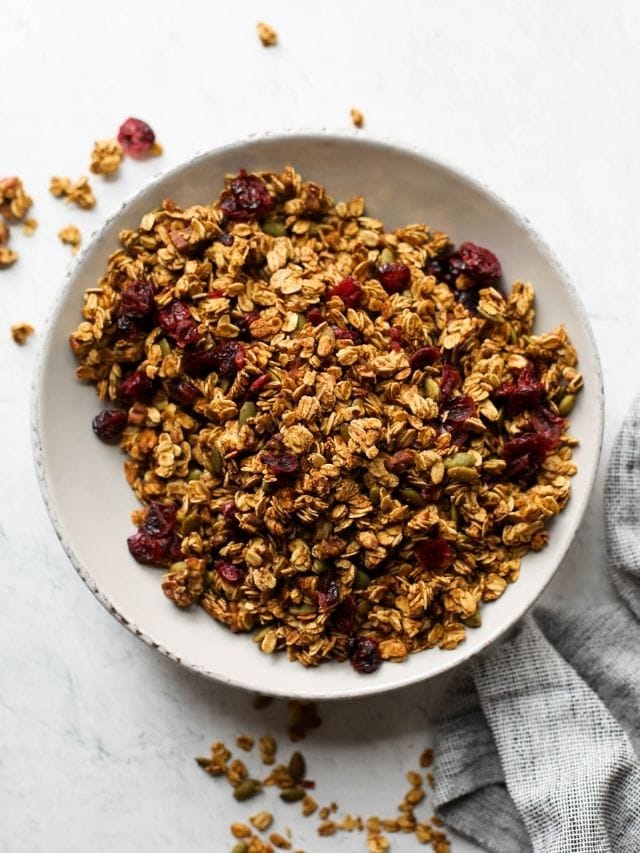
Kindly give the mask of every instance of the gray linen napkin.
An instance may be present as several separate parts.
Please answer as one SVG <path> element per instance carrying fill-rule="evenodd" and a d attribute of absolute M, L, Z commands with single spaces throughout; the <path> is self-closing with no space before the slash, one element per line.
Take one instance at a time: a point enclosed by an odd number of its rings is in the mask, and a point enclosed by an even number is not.
<path fill-rule="evenodd" d="M 640 853 L 640 401 L 638 397 L 625 422 L 613 450 L 605 491 L 606 525 L 610 577 L 622 602 L 571 612 L 541 608 L 522 621 L 509 639 L 455 672 L 435 722 L 435 806 L 447 824 L 493 853 Z"/>

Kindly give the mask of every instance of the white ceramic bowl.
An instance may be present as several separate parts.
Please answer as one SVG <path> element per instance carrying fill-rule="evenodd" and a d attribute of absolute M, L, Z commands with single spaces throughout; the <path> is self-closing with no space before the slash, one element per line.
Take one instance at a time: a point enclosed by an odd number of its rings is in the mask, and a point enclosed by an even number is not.
<path fill-rule="evenodd" d="M 105 224 L 70 272 L 55 305 L 42 345 L 35 378 L 33 404 L 33 442 L 42 493 L 58 537 L 77 571 L 102 604 L 129 630 L 175 661 L 213 679 L 265 693 L 323 699 L 360 696 L 392 689 L 440 674 L 479 652 L 518 620 L 535 601 L 556 570 L 580 523 L 593 484 L 601 442 L 603 399 L 599 359 L 586 315 L 564 272 L 525 221 L 482 185 L 439 162 L 399 146 L 348 134 L 307 132 L 281 136 L 262 136 L 201 155 L 152 182 Z M 499 600 L 483 608 L 483 627 L 468 631 L 467 639 L 453 651 L 427 650 L 400 664 L 385 663 L 375 674 L 360 676 L 347 664 L 328 664 L 308 670 L 280 655 L 267 656 L 257 650 L 249 635 L 234 635 L 197 608 L 180 611 L 160 591 L 160 570 L 140 566 L 127 554 L 126 539 L 131 532 L 130 513 L 137 503 L 122 474 L 123 454 L 95 440 L 90 423 L 99 406 L 93 389 L 74 379 L 75 362 L 67 338 L 79 321 L 83 290 L 96 284 L 116 246 L 119 229 L 136 227 L 144 213 L 169 196 L 182 205 L 211 201 L 219 192 L 225 174 L 244 169 L 278 169 L 290 163 L 306 177 L 323 183 L 337 200 L 364 194 L 368 212 L 393 227 L 421 221 L 448 232 L 456 243 L 468 240 L 490 247 L 501 260 L 507 283 L 519 277 L 534 282 L 537 295 L 537 330 L 548 330 L 564 322 L 579 354 L 586 385 L 572 416 L 572 433 L 581 440 L 574 456 L 579 468 L 567 509 L 553 522 L 548 548 L 524 558 L 520 579 Z"/>

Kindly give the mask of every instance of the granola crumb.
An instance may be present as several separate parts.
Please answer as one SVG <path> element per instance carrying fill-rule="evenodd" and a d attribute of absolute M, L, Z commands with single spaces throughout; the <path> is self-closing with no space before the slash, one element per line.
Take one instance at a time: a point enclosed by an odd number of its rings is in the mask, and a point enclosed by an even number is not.
<path fill-rule="evenodd" d="M 257 25 L 257 29 L 258 35 L 263 46 L 266 47 L 276 46 L 278 42 L 277 32 L 269 25 L 263 22 L 259 22 Z"/>
<path fill-rule="evenodd" d="M 233 822 L 230 827 L 231 834 L 236 838 L 246 838 L 251 836 L 252 832 L 249 826 L 241 822 Z"/>
<path fill-rule="evenodd" d="M 34 327 L 27 323 L 19 323 L 11 326 L 11 334 L 15 342 L 20 345 L 24 345 L 28 339 L 34 332 Z"/>
<path fill-rule="evenodd" d="M 123 149 L 119 142 L 115 139 L 109 139 L 96 141 L 91 156 L 90 171 L 95 174 L 102 175 L 106 175 L 115 173 L 119 170 L 123 157 Z"/>
<path fill-rule="evenodd" d="M 258 831 L 265 831 L 273 824 L 273 816 L 270 812 L 263 810 L 256 814 L 249 817 L 249 821 Z"/>
<path fill-rule="evenodd" d="M 364 126 L 365 120 L 364 114 L 355 107 L 351 109 L 350 114 L 353 125 L 360 130 Z"/>
<path fill-rule="evenodd" d="M 2 216 L 0 216 L 0 246 L 4 245 L 9 241 L 10 235 L 10 231 L 9 227 Z"/>
<path fill-rule="evenodd" d="M 432 765 L 434 756 L 433 749 L 427 747 L 422 753 L 420 757 L 420 767 L 424 768 L 428 768 Z"/>
<path fill-rule="evenodd" d="M 0 247 L 0 268 L 7 268 L 14 264 L 18 259 L 18 253 L 6 247 Z"/>
<path fill-rule="evenodd" d="M 247 735 L 239 735 L 236 739 L 236 745 L 242 750 L 247 752 L 251 751 L 254 745 L 254 738 Z"/>
<path fill-rule="evenodd" d="M 73 255 L 78 252 L 81 242 L 81 232 L 75 225 L 69 225 L 61 229 L 58 235 L 62 243 L 72 246 Z"/>
<path fill-rule="evenodd" d="M 29 237 L 34 234 L 38 227 L 38 223 L 37 219 L 33 218 L 28 218 L 23 221 L 22 227 L 22 232 L 25 236 Z"/>
<path fill-rule="evenodd" d="M 266 765 L 272 765 L 274 762 L 277 749 L 277 744 L 275 740 L 272 736 L 264 736 L 259 738 L 259 747 L 262 763 Z"/>
<path fill-rule="evenodd" d="M 272 832 L 269 836 L 269 840 L 275 847 L 279 849 L 290 850 L 292 846 L 290 841 L 281 834 L 276 832 Z"/>
<path fill-rule="evenodd" d="M 86 176 L 81 176 L 75 183 L 66 177 L 55 176 L 51 178 L 49 190 L 56 197 L 64 199 L 66 203 L 74 203 L 80 208 L 85 210 L 92 209 L 97 203 L 88 179 Z"/>
<path fill-rule="evenodd" d="M 157 157 L 162 155 L 164 153 L 164 149 L 162 145 L 155 140 L 149 151 L 149 155 Z"/>
<path fill-rule="evenodd" d="M 23 219 L 33 203 L 32 198 L 26 194 L 22 181 L 15 176 L 0 179 L 0 212 L 9 222 L 18 222 Z"/>

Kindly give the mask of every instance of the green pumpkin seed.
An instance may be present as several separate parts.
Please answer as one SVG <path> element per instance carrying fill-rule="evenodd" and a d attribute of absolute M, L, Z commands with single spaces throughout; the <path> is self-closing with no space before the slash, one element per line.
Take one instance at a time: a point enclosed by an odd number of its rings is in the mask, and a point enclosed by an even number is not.
<path fill-rule="evenodd" d="M 266 283 L 270 283 L 271 275 L 270 271 L 265 267 L 261 269 L 260 268 L 259 274 L 260 278 Z"/>
<path fill-rule="evenodd" d="M 513 344 L 513 345 L 517 344 L 518 338 L 517 332 L 513 326 L 509 326 L 509 343 Z"/>
<path fill-rule="evenodd" d="M 169 342 L 166 338 L 162 338 L 157 342 L 164 358 L 169 355 L 171 351 L 171 347 Z"/>
<path fill-rule="evenodd" d="M 449 478 L 455 481 L 468 483 L 476 481 L 479 477 L 478 471 L 474 468 L 463 466 L 456 466 L 448 469 Z"/>
<path fill-rule="evenodd" d="M 474 628 L 480 627 L 482 623 L 482 619 L 479 607 L 474 614 L 466 619 L 463 620 L 463 622 L 467 627 Z"/>
<path fill-rule="evenodd" d="M 186 567 L 186 562 L 182 561 L 178 561 L 173 563 L 169 565 L 170 571 L 181 571 L 185 569 Z"/>
<path fill-rule="evenodd" d="M 246 424 L 250 419 L 254 418 L 257 414 L 257 407 L 255 403 L 251 401 L 246 401 L 241 407 L 239 412 L 238 421 L 240 425 Z"/>
<path fill-rule="evenodd" d="M 314 558 L 312 564 L 312 571 L 316 574 L 322 574 L 328 570 L 329 570 L 330 566 L 329 562 L 323 559 L 318 558 Z"/>
<path fill-rule="evenodd" d="M 217 448 L 213 447 L 207 454 L 203 454 L 203 458 L 205 466 L 211 473 L 218 475 L 222 474 L 223 466 L 223 459 Z"/>
<path fill-rule="evenodd" d="M 305 315 L 299 313 L 297 316 L 296 328 L 298 331 L 304 328 L 308 322 Z"/>
<path fill-rule="evenodd" d="M 345 442 L 349 442 L 350 434 L 349 424 L 343 423 L 340 428 L 340 432 L 341 436 Z"/>
<path fill-rule="evenodd" d="M 219 382 L 219 386 L 223 392 L 227 391 L 231 385 L 231 380 L 227 377 L 222 377 Z"/>
<path fill-rule="evenodd" d="M 369 584 L 371 579 L 369 575 L 365 571 L 361 569 L 356 570 L 355 578 L 353 584 L 353 588 L 358 590 L 365 589 Z"/>
<path fill-rule="evenodd" d="M 248 849 L 247 845 L 243 840 L 238 840 L 231 849 L 231 853 L 247 853 Z"/>
<path fill-rule="evenodd" d="M 280 794 L 280 799 L 287 803 L 292 803 L 297 802 L 303 799 L 305 795 L 305 791 L 302 787 L 296 786 L 297 787 L 283 790 Z"/>
<path fill-rule="evenodd" d="M 289 774 L 291 778 L 295 783 L 299 783 L 305 778 L 306 772 L 306 763 L 303 755 L 297 751 L 292 755 L 288 765 Z"/>
<path fill-rule="evenodd" d="M 558 406 L 558 411 L 561 416 L 567 416 L 572 410 L 574 406 L 575 402 L 575 395 L 568 394 L 563 397 Z"/>
<path fill-rule="evenodd" d="M 470 453 L 460 452 L 461 453 L 456 453 L 452 456 L 445 459 L 444 464 L 445 468 L 448 469 L 461 466 L 466 467 L 474 467 L 474 457 Z"/>
<path fill-rule="evenodd" d="M 182 522 L 181 526 L 181 530 L 184 535 L 188 535 L 198 528 L 200 523 L 197 511 L 194 510 L 186 515 Z"/>
<path fill-rule="evenodd" d="M 258 780 L 249 778 L 240 783 L 234 790 L 233 793 L 234 798 L 238 801 L 244 801 L 252 797 L 261 790 L 261 784 Z"/>
<path fill-rule="evenodd" d="M 424 382 L 424 388 L 425 396 L 437 402 L 440 398 L 440 387 L 436 380 L 430 377 L 427 377 Z"/>
<path fill-rule="evenodd" d="M 194 468 L 190 470 L 186 479 L 190 482 L 196 481 L 200 479 L 203 473 L 201 469 Z"/>
<path fill-rule="evenodd" d="M 380 501 L 380 486 L 374 485 L 369 488 L 369 498 L 372 504 L 378 505 Z"/>
<path fill-rule="evenodd" d="M 453 526 L 458 527 L 460 518 L 459 510 L 455 504 L 451 504 L 451 519 Z"/>
<path fill-rule="evenodd" d="M 407 487 L 400 490 L 400 494 L 405 501 L 407 503 L 411 506 L 418 508 L 423 508 L 426 504 L 420 493 L 415 489 Z"/>
<path fill-rule="evenodd" d="M 293 605 L 289 607 L 289 613 L 294 616 L 300 616 L 309 615 L 316 612 L 316 608 L 310 604 L 304 604 L 300 605 Z"/>
<path fill-rule="evenodd" d="M 286 226 L 282 222 L 275 220 L 263 222 L 262 227 L 263 232 L 273 237 L 280 237 L 286 235 Z"/>
<path fill-rule="evenodd" d="M 390 247 L 385 247 L 380 253 L 379 257 L 378 262 L 380 266 L 387 264 L 393 263 L 396 257 L 394 252 Z"/>
<path fill-rule="evenodd" d="M 210 759 L 205 757 L 196 757 L 195 760 L 199 767 L 206 768 L 208 767 L 210 763 Z"/>

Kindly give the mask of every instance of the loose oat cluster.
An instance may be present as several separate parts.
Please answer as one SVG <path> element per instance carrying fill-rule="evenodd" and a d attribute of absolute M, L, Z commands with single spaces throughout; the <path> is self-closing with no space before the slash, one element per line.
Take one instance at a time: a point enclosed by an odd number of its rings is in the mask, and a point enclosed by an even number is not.
<path fill-rule="evenodd" d="M 464 639 L 466 627 L 479 625 L 481 604 L 498 598 L 519 575 L 521 557 L 547 543 L 546 523 L 567 504 L 574 467 L 566 420 L 582 381 L 564 327 L 534 335 L 534 288 L 520 280 L 505 292 L 498 259 L 488 250 L 467 242 L 455 250 L 446 235 L 419 224 L 391 231 L 365 213 L 363 198 L 335 204 L 322 187 L 287 168 L 282 172 L 230 177 L 216 202 L 182 209 L 170 200 L 144 216 L 139 228 L 120 233 L 122 248 L 111 256 L 105 277 L 85 294 L 84 321 L 70 336 L 80 379 L 94 383 L 101 399 L 116 405 L 97 414 L 93 428 L 103 440 L 118 440 L 127 457 L 126 479 L 146 508 L 133 514 L 140 528 L 128 541 L 136 560 L 169 568 L 161 586 L 180 608 L 196 604 L 234 632 L 251 632 L 264 653 L 282 651 L 306 665 L 349 658 L 356 671 L 373 672 L 382 660 L 403 661 L 409 653 L 436 646 L 450 650 Z"/>
<path fill-rule="evenodd" d="M 36 222 L 25 218 L 33 203 L 32 198 L 26 193 L 23 183 L 18 177 L 14 176 L 0 179 L 0 269 L 12 266 L 18 259 L 18 253 L 6 246 L 10 239 L 11 234 L 9 224 L 24 222 L 23 229 L 28 227 L 29 223 Z"/>

